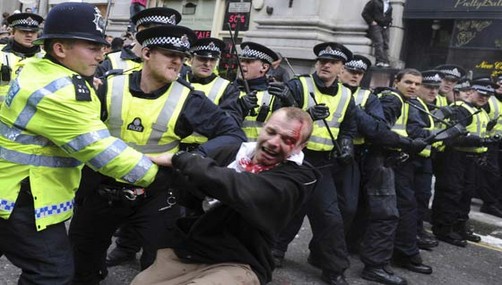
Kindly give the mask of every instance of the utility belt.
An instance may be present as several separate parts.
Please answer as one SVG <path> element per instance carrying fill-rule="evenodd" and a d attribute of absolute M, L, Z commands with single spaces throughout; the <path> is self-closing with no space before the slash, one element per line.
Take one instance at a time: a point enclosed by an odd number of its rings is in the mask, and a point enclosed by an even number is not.
<path fill-rule="evenodd" d="M 131 205 L 134 205 L 145 199 L 147 196 L 146 190 L 144 188 L 138 187 L 131 185 L 114 185 L 102 184 L 98 187 L 97 191 L 100 196 L 106 199 L 111 203 L 116 202 L 124 202 Z"/>

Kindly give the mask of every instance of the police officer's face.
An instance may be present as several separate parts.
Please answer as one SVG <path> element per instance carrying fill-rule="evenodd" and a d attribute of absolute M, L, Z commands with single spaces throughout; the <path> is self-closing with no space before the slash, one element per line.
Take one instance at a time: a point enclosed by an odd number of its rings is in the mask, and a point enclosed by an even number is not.
<path fill-rule="evenodd" d="M 257 142 L 257 146 L 253 162 L 260 165 L 271 166 L 284 161 L 291 155 L 294 154 L 299 153 L 305 144 L 303 141 L 303 129 L 305 126 L 297 120 L 288 119 L 284 111 L 280 111 L 273 112 L 273 114 L 261 130 Z"/>
<path fill-rule="evenodd" d="M 145 67 L 152 79 L 162 84 L 173 82 L 177 79 L 178 75 L 180 72 L 185 57 L 182 53 L 164 49 L 158 48 L 151 49 L 145 48 L 142 50 Z"/>
<path fill-rule="evenodd" d="M 38 38 L 38 33 L 35 31 L 28 31 L 16 29 L 14 29 L 13 37 L 16 42 L 21 45 L 25 47 L 31 47 L 33 46 L 32 42 Z"/>
<path fill-rule="evenodd" d="M 406 98 L 413 98 L 417 97 L 418 90 L 420 86 L 422 81 L 422 77 L 411 74 L 404 74 L 400 81 L 396 80 L 395 83 L 395 88 L 401 92 Z"/>
<path fill-rule="evenodd" d="M 419 97 L 423 100 L 428 103 L 433 103 L 437 96 L 439 91 L 439 86 L 428 85 L 422 84 L 419 89 L 418 96 Z"/>
<path fill-rule="evenodd" d="M 442 82 L 440 86 L 440 90 L 439 90 L 442 94 L 446 94 L 450 93 L 453 89 L 453 88 L 458 81 L 458 80 L 451 78 L 446 78 L 442 79 Z"/>
<path fill-rule="evenodd" d="M 355 87 L 359 86 L 362 79 L 364 75 L 364 71 L 352 70 L 343 68 L 339 78 L 341 82 L 348 85 L 352 87 Z"/>
<path fill-rule="evenodd" d="M 501 80 L 496 83 L 500 86 L 495 90 L 496 92 L 496 94 L 502 94 L 502 80 Z"/>
<path fill-rule="evenodd" d="M 479 93 L 480 92 L 474 90 L 470 96 L 471 100 L 469 101 L 474 105 L 478 107 L 481 107 L 487 104 L 490 96 L 483 95 Z"/>
<path fill-rule="evenodd" d="M 217 63 L 217 58 L 213 58 L 201 57 L 196 55 L 192 57 L 191 64 L 192 73 L 198 78 L 206 78 L 210 76 L 212 74 L 215 67 Z"/>
<path fill-rule="evenodd" d="M 98 43 L 82 40 L 72 40 L 72 42 L 57 42 L 53 44 L 53 50 L 58 60 L 66 67 L 84 76 L 93 76 L 99 64 L 103 60 L 104 56 L 103 49 L 104 45 Z"/>
<path fill-rule="evenodd" d="M 339 75 L 341 72 L 344 64 L 341 60 L 329 59 L 325 59 L 321 58 L 316 61 L 315 68 L 317 74 L 322 81 L 326 83 L 326 85 L 331 85 Z"/>
<path fill-rule="evenodd" d="M 249 80 L 259 78 L 265 76 L 265 75 L 268 70 L 270 66 L 269 64 L 265 63 L 259 59 L 241 59 L 240 64 L 245 78 L 243 79 Z M 240 78 L 240 74 L 239 72 L 239 76 Z"/>

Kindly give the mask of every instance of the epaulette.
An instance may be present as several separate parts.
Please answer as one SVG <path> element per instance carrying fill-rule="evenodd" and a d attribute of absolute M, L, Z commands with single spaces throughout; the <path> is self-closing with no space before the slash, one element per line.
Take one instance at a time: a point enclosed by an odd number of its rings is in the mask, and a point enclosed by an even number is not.
<path fill-rule="evenodd" d="M 91 96 L 91 92 L 87 84 L 86 85 L 86 81 L 82 76 L 78 75 L 73 75 L 72 78 L 72 82 L 74 86 L 76 99 L 78 101 L 92 101 Z"/>

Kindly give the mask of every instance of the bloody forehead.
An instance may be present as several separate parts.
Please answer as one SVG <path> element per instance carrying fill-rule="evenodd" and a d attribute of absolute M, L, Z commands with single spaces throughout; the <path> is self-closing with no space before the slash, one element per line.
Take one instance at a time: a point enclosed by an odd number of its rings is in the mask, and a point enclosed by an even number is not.
<path fill-rule="evenodd" d="M 303 122 L 299 122 L 298 126 L 292 129 L 291 136 L 294 138 L 295 142 L 295 143 L 300 141 L 301 137 L 301 132 L 303 128 Z"/>

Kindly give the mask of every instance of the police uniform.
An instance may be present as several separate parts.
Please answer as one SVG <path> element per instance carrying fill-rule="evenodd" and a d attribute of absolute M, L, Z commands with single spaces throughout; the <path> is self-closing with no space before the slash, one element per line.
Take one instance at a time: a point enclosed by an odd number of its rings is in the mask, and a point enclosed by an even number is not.
<path fill-rule="evenodd" d="M 25 62 L 25 59 L 33 57 L 42 58 L 44 54 L 39 45 L 35 45 L 31 47 L 26 47 L 17 42 L 13 39 L 11 39 L 4 45 L 0 46 L 1 49 L 0 54 L 1 61 L 0 78 L 0 107 L 4 100 L 11 83 L 15 78 L 21 69 Z M 12 29 L 17 30 L 30 31 L 34 33 L 38 33 L 39 26 L 44 20 L 41 16 L 30 13 L 20 13 L 11 15 L 7 18 L 7 22 Z"/>
<path fill-rule="evenodd" d="M 307 160 L 311 163 L 323 174 L 312 196 L 299 213 L 288 225 L 278 237 L 275 252 L 276 256 L 283 255 L 288 245 L 294 238 L 301 226 L 305 215 L 309 218 L 312 230 L 313 237 L 309 245 L 310 252 L 309 259 L 310 263 L 322 268 L 322 278 L 331 284 L 346 284 L 343 273 L 349 266 L 348 254 L 345 241 L 342 205 L 348 205 L 354 181 L 352 176 L 353 166 L 340 163 L 332 154 L 336 151 L 335 142 L 330 138 L 330 132 L 340 144 L 344 141 L 351 144 L 356 132 L 355 104 L 350 90 L 337 81 L 330 86 L 326 86 L 316 73 L 309 75 L 301 76 L 288 82 L 288 86 L 300 107 L 305 110 L 317 104 L 324 103 L 329 107 L 330 115 L 324 120 L 330 129 L 329 133 L 323 120 L 314 121 L 314 128 L 311 136 L 304 151 Z M 318 59 L 329 59 L 340 60 L 344 63 L 352 59 L 352 52 L 342 45 L 337 43 L 320 43 L 313 48 Z"/>
<path fill-rule="evenodd" d="M 208 142 L 198 148 L 199 153 L 205 154 L 209 151 L 222 145 L 245 141 L 245 137 L 236 122 L 219 108 L 201 92 L 191 90 L 177 81 L 169 83 L 150 93 L 144 93 L 140 88 L 143 69 L 128 75 L 110 76 L 98 91 L 105 105 L 104 121 L 112 134 L 122 138 L 127 144 L 144 153 L 155 154 L 178 151 L 180 140 L 195 131 L 209 138 Z M 94 189 L 80 189 L 84 194 L 81 204 L 77 204 L 77 210 L 70 227 L 70 237 L 73 243 L 76 263 L 76 277 L 73 284 L 95 284 L 106 276 L 105 255 L 113 233 L 124 221 L 130 222 L 138 233 L 144 253 L 141 262 L 141 268 L 145 269 L 154 261 L 156 249 L 171 245 L 170 230 L 176 217 L 180 216 L 179 209 L 173 203 L 175 197 L 167 191 L 153 193 L 147 196 L 141 195 L 130 203 L 125 199 L 116 199 L 115 190 L 121 191 L 124 187 L 134 192 L 133 188 L 108 180 L 104 180 Z M 139 42 L 145 48 L 167 50 L 171 52 L 186 53 L 195 39 L 195 35 L 192 30 L 181 26 L 159 26 L 140 31 L 136 36 Z M 93 180 L 93 177 L 84 177 L 81 181 Z"/>
<path fill-rule="evenodd" d="M 107 55 L 103 62 L 101 63 L 96 72 L 96 77 L 101 77 L 108 71 L 114 69 L 121 69 L 128 72 L 136 71 L 141 69 L 141 58 L 134 52 L 133 48 L 136 43 L 123 47 L 120 51 L 109 53 Z M 153 26 L 166 25 L 176 25 L 180 22 L 182 17 L 180 13 L 174 9 L 161 7 L 151 8 L 145 9 L 135 14 L 131 19 L 132 24 L 134 25 L 136 31 L 140 27 L 148 28 Z"/>
<path fill-rule="evenodd" d="M 408 159 L 393 164 L 395 190 L 397 201 L 397 206 L 399 213 L 399 220 L 394 241 L 394 254 L 393 258 L 396 265 L 403 267 L 411 271 L 430 274 L 433 270 L 428 266 L 423 264 L 417 245 L 417 209 L 413 182 L 414 172 L 413 159 Z M 391 130 L 403 137 L 420 137 L 411 134 L 409 127 L 413 122 L 419 122 L 420 120 L 416 109 L 411 107 L 412 102 L 408 102 L 408 100 L 398 89 L 388 88 L 379 94 L 386 122 L 391 128 Z M 400 149 L 392 149 L 387 152 L 392 157 L 398 157 L 403 154 Z"/>
<path fill-rule="evenodd" d="M 502 193 L 499 189 L 502 181 L 502 173 L 501 169 L 502 161 L 501 148 L 502 144 L 495 142 L 492 144 L 488 145 L 487 158 L 487 164 L 483 175 L 486 177 L 480 181 L 484 183 L 482 189 L 478 189 L 478 194 L 483 200 L 483 204 L 480 209 L 481 212 L 487 213 L 495 216 L 502 217 Z M 494 96 L 490 97 L 488 104 L 484 106 L 490 117 L 490 121 L 488 128 L 491 136 L 502 136 L 502 94 L 500 94 L 496 91 Z M 502 84 L 502 76 L 499 75 L 496 79 L 497 84 Z M 484 193 L 480 193 L 481 190 Z"/>
<path fill-rule="evenodd" d="M 489 121 L 489 116 L 484 109 L 475 106 L 468 102 L 463 102 L 455 110 L 455 118 L 459 124 L 465 125 L 469 135 L 445 141 L 446 147 L 444 154 L 443 175 L 436 177 L 436 187 L 432 207 L 432 230 L 438 239 L 462 247 L 467 246 L 466 239 L 479 241 L 479 237 L 467 231 L 466 226 L 470 209 L 472 195 L 479 182 L 479 166 L 485 162 L 484 158 L 487 150 L 486 144 L 490 142 L 488 133 L 486 128 Z M 496 85 L 490 82 L 478 81 L 480 82 L 472 82 L 472 88 L 483 96 L 489 96 L 493 94 Z"/>
<path fill-rule="evenodd" d="M 381 104 L 376 95 L 369 90 L 359 87 L 347 86 L 351 89 L 356 105 L 357 134 L 354 140 L 355 158 L 361 174 L 361 186 L 354 190 L 353 195 L 357 197 L 359 192 L 357 211 L 354 221 L 345 227 L 349 227 L 346 239 L 349 250 L 358 252 L 365 266 L 361 277 L 370 280 L 395 284 L 402 284 L 406 281 L 389 270 L 385 270 L 389 265 L 392 255 L 395 230 L 398 222 L 398 213 L 396 203 L 396 197 L 393 182 L 393 172 L 391 168 L 384 165 L 385 156 L 384 147 L 404 147 L 412 143 L 410 139 L 401 137 L 389 129 L 386 124 Z M 371 62 L 365 57 L 358 55 L 354 55 L 352 60 L 345 64 L 345 69 L 364 72 L 371 66 Z"/>
<path fill-rule="evenodd" d="M 80 75 L 64 66 L 48 54 L 44 59 L 30 59 L 13 82 L 0 113 L 0 180 L 2 184 L 0 194 L 0 252 L 23 270 L 19 280 L 20 284 L 71 284 L 74 270 L 73 258 L 64 223 L 72 216 L 74 208 L 74 195 L 80 181 L 83 162 L 102 173 L 142 187 L 150 186 L 158 171 L 158 167 L 142 154 L 127 146 L 122 140 L 112 137 L 99 117 L 101 106 L 91 84 Z M 103 36 L 104 22 L 97 8 L 87 3 L 63 3 L 56 6 L 49 12 L 42 36 L 36 44 L 48 39 L 82 39 L 99 44 L 107 44 Z"/>
<path fill-rule="evenodd" d="M 134 48 L 138 43 L 136 42 L 131 45 L 123 47 L 120 51 L 108 53 L 105 59 L 98 67 L 95 76 L 104 80 L 105 72 L 115 69 L 122 70 L 117 73 L 131 74 L 131 72 L 140 70 L 142 66 L 142 61 L 141 57 L 137 55 L 135 51 L 138 48 Z M 108 254 L 106 262 L 108 266 L 116 265 L 129 259 L 133 259 L 141 247 L 139 239 L 136 235 L 136 231 L 125 222 L 116 233 L 117 238 L 115 242 L 117 246 Z M 136 31 L 140 28 L 147 28 L 155 26 L 168 25 L 176 25 L 180 22 L 182 17 L 180 13 L 174 9 L 161 7 L 155 7 L 142 10 L 131 17 L 131 21 L 134 26 Z"/>
<path fill-rule="evenodd" d="M 223 108 L 227 109 L 238 122 L 241 122 L 241 127 L 245 133 L 249 141 L 256 141 L 257 138 L 264 121 L 270 116 L 273 111 L 283 106 L 280 101 L 275 99 L 277 98 L 268 92 L 269 84 L 265 74 L 257 78 L 245 80 L 241 78 L 236 79 L 232 84 L 236 88 L 240 90 L 239 100 L 230 100 L 222 105 Z M 257 43 L 251 42 L 244 42 L 240 44 L 241 51 L 238 58 L 242 59 L 259 60 L 270 65 L 273 61 L 278 60 L 277 54 L 267 47 Z M 259 106 L 252 108 L 248 108 L 238 102 L 245 99 L 242 98 L 248 95 L 245 87 L 247 84 L 250 92 L 256 91 L 257 105 Z"/>
<path fill-rule="evenodd" d="M 213 73 L 207 77 L 203 78 L 196 76 L 193 72 L 189 72 L 187 75 L 188 82 L 190 82 L 194 89 L 204 92 L 209 99 L 217 105 L 222 106 L 222 103 L 226 100 L 235 100 L 239 97 L 240 93 L 239 89 L 229 81 Z M 192 56 L 196 56 L 200 58 L 211 59 L 219 59 L 223 50 L 225 49 L 225 43 L 217 38 L 204 38 L 196 40 L 190 51 Z M 183 150 L 193 150 L 199 145 L 207 141 L 207 138 L 199 134 L 195 133 L 182 139 L 180 147 Z"/>

